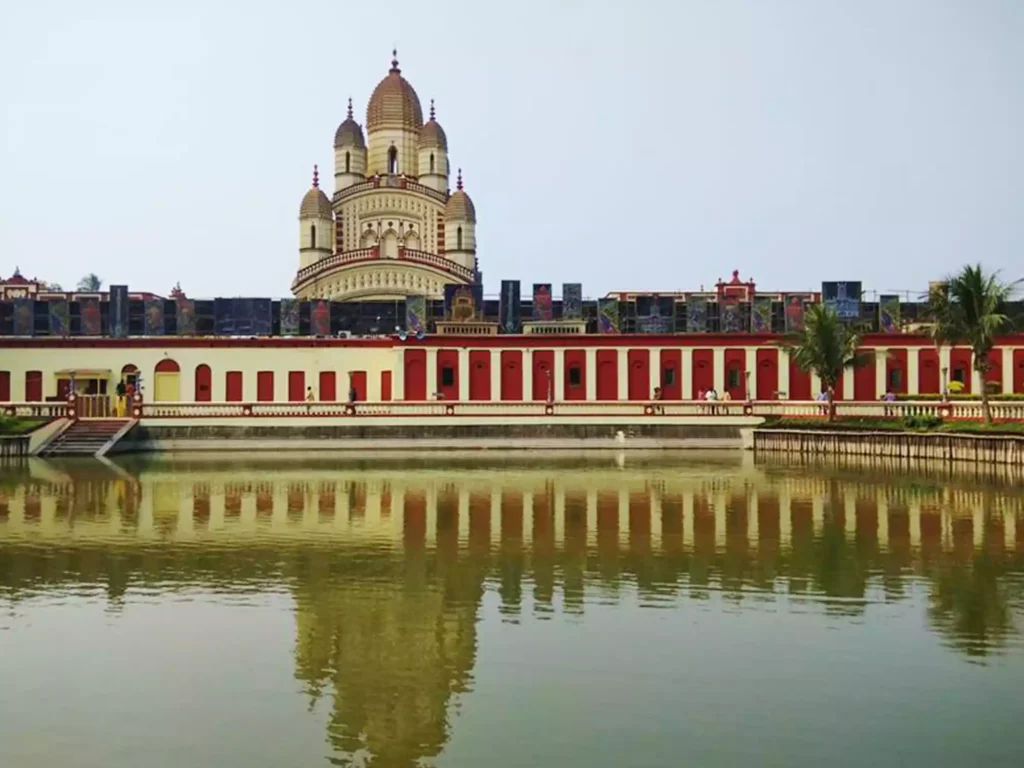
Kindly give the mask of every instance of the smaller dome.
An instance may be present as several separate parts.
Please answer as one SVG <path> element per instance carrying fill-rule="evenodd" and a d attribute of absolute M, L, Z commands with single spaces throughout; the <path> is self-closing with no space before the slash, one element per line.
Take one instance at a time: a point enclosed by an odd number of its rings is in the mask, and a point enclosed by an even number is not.
<path fill-rule="evenodd" d="M 461 170 L 459 168 L 457 180 L 457 189 L 449 198 L 446 204 L 445 213 L 446 220 L 463 220 L 475 224 L 476 220 L 475 207 L 470 197 L 463 189 Z"/>
<path fill-rule="evenodd" d="M 300 207 L 300 218 L 311 218 L 332 219 L 333 213 L 331 202 L 318 185 L 318 167 L 314 166 L 313 186 L 303 197 Z"/>
<path fill-rule="evenodd" d="M 419 147 L 423 148 L 436 147 L 446 151 L 448 148 L 446 135 L 443 129 L 436 120 L 433 98 L 431 101 L 429 120 L 421 127 L 419 135 Z"/>
<path fill-rule="evenodd" d="M 336 132 L 334 142 L 334 147 L 339 148 L 352 147 L 365 150 L 366 146 L 362 128 L 354 120 L 353 116 L 352 99 L 349 97 L 348 106 L 347 117 L 339 126 Z"/>

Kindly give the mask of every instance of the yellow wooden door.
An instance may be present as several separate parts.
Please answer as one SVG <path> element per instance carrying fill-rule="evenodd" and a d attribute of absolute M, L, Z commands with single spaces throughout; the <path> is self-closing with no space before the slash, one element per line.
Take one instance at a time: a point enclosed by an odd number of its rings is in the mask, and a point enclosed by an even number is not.
<path fill-rule="evenodd" d="M 180 372 L 156 372 L 155 377 L 153 400 L 161 402 L 176 402 L 180 400 Z"/>

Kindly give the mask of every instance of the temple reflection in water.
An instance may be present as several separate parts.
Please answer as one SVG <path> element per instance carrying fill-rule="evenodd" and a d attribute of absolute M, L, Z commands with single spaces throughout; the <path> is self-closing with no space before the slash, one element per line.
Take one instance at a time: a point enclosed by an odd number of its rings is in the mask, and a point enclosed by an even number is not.
<path fill-rule="evenodd" d="M 247 590 L 288 587 L 296 606 L 295 672 L 313 703 L 330 700 L 329 740 L 340 755 L 372 754 L 386 765 L 404 765 L 440 753 L 448 738 L 448 712 L 455 697 L 471 688 L 482 596 L 493 589 L 506 622 L 526 611 L 586 614 L 588 599 L 628 600 L 661 607 L 718 596 L 754 611 L 785 595 L 809 595 L 820 610 L 838 615 L 863 613 L 874 603 L 904 600 L 918 582 L 928 585 L 927 619 L 945 643 L 977 659 L 999 650 L 1013 634 L 1012 611 L 1024 571 L 1024 505 L 1019 487 L 980 486 L 968 480 L 888 477 L 852 470 L 799 470 L 733 458 L 696 460 L 610 456 L 585 461 L 550 459 L 543 466 L 454 459 L 416 465 L 317 458 L 267 461 L 162 459 L 122 466 L 33 464 L 0 480 L 0 595 L 18 601 L 67 580 L 103 584 L 115 606 L 129 588 L 151 582 Z"/>

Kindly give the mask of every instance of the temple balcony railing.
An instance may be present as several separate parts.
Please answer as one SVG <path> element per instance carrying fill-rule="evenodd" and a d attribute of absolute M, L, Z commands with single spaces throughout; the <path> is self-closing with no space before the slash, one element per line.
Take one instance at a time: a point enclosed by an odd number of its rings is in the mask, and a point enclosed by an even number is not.
<path fill-rule="evenodd" d="M 399 189 L 406 190 L 427 196 L 443 204 L 447 202 L 449 196 L 447 192 L 441 192 L 421 184 L 412 178 L 400 175 L 385 175 L 372 177 L 363 182 L 336 191 L 333 196 L 333 202 L 338 203 L 366 191 L 376 189 Z"/>
<path fill-rule="evenodd" d="M 0 415 L 15 418 L 45 418 L 49 419 L 65 417 L 67 409 L 67 402 L 63 400 L 7 402 L 0 402 Z"/>
<path fill-rule="evenodd" d="M 454 276 L 461 282 L 474 282 L 475 272 L 443 256 L 422 251 L 400 248 L 397 259 L 387 259 L 382 257 L 378 247 L 372 247 L 335 254 L 320 260 L 299 270 L 292 284 L 293 290 L 310 279 L 343 265 L 351 265 L 381 261 L 418 264 L 428 266 Z"/>

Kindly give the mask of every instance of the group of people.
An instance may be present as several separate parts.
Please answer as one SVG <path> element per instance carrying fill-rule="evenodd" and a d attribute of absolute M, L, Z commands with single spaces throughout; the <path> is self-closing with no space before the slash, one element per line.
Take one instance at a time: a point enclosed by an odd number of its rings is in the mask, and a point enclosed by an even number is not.
<path fill-rule="evenodd" d="M 130 379 L 126 382 L 123 378 L 115 387 L 116 396 L 115 407 L 117 418 L 124 418 L 127 411 L 127 403 L 134 399 L 136 390 L 134 381 Z"/>
<path fill-rule="evenodd" d="M 702 401 L 703 405 L 701 407 L 702 411 L 713 415 L 717 413 L 718 409 L 717 402 L 729 402 L 732 398 L 730 393 L 727 388 L 720 396 L 715 386 L 713 386 L 707 390 L 699 390 L 697 397 L 697 401 Z"/>

